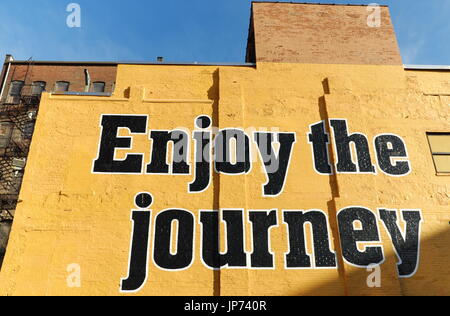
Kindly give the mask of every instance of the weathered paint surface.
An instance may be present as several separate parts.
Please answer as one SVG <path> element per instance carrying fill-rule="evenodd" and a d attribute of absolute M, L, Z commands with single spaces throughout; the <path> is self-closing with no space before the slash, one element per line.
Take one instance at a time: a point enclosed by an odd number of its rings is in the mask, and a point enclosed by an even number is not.
<path fill-rule="evenodd" d="M 0 295 L 119 295 L 120 279 L 127 277 L 131 228 L 130 216 L 136 194 L 144 191 L 153 193 L 152 219 L 165 208 L 181 208 L 191 211 L 196 217 L 194 263 L 184 271 L 162 271 L 155 266 L 150 256 L 147 281 L 138 295 L 419 295 L 450 294 L 449 253 L 450 233 L 450 177 L 436 175 L 427 139 L 426 132 L 450 132 L 450 73 L 405 71 L 401 66 L 367 66 L 258 63 L 257 68 L 182 66 L 119 66 L 115 96 L 102 98 L 52 96 L 45 93 L 42 103 L 11 237 L 0 278 Z M 284 192 L 278 197 L 262 197 L 261 186 L 266 180 L 259 157 L 247 176 L 214 175 L 212 185 L 202 194 L 189 194 L 187 188 L 194 176 L 142 175 L 100 175 L 91 173 L 93 160 L 97 158 L 101 129 L 99 125 L 102 114 L 132 114 L 149 115 L 149 130 L 168 130 L 183 127 L 193 130 L 195 118 L 203 114 L 210 115 L 218 128 L 239 127 L 271 128 L 298 133 Z M 386 259 L 381 266 L 381 288 L 368 288 L 366 280 L 371 273 L 343 262 L 336 219 L 337 210 L 354 205 L 367 207 L 377 214 L 377 208 L 422 210 L 423 218 L 419 269 L 413 277 L 400 279 L 397 274 L 397 259 L 387 230 L 378 222 Z M 330 118 L 347 118 L 350 132 L 364 133 L 371 142 L 380 133 L 393 133 L 402 137 L 407 146 L 412 172 L 405 177 L 389 177 L 378 169 L 376 175 L 339 174 L 330 176 L 319 175 L 314 171 L 311 147 L 306 140 L 310 125 Z M 271 250 L 275 255 L 275 268 L 271 270 L 225 269 L 219 272 L 208 269 L 201 263 L 199 210 L 225 209 L 278 210 L 278 226 L 270 230 Z M 329 216 L 332 238 L 331 243 L 338 256 L 339 268 L 327 270 L 285 270 L 284 255 L 288 252 L 287 229 L 281 218 L 284 209 L 289 210 L 321 209 Z M 134 135 L 133 150 L 118 150 L 117 159 L 124 159 L 126 153 L 145 153 L 145 161 L 149 163 L 151 142 L 145 135 Z M 80 266 L 81 287 L 69 288 L 67 267 L 74 263 Z M 245 222 L 247 251 L 252 251 L 250 222 Z M 307 227 L 308 252 L 312 251 L 310 231 Z M 371 156 L 375 164 L 375 151 L 371 145 Z M 121 136 L 130 136 L 126 131 L 120 131 Z M 329 148 L 335 157 L 334 147 Z"/>

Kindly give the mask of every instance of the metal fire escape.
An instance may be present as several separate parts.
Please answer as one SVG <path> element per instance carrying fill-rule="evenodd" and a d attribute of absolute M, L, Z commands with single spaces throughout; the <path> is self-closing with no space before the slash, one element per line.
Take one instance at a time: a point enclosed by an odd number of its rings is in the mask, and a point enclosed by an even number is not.
<path fill-rule="evenodd" d="M 30 61 L 27 72 L 25 76 L 24 83 L 19 95 L 6 99 L 6 102 L 0 105 L 0 124 L 7 124 L 6 132 L 7 136 L 1 149 L 0 154 L 0 221 L 11 221 L 14 217 L 14 212 L 16 208 L 22 183 L 23 176 L 31 141 L 40 101 L 40 95 L 32 95 L 32 84 L 27 84 L 28 75 L 34 64 Z"/>

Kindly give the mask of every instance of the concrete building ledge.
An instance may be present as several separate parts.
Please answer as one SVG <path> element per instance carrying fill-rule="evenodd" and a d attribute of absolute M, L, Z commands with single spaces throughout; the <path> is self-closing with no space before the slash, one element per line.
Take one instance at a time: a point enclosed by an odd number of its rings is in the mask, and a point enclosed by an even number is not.
<path fill-rule="evenodd" d="M 450 66 L 438 65 L 404 65 L 405 70 L 431 70 L 446 71 L 450 71 Z"/>

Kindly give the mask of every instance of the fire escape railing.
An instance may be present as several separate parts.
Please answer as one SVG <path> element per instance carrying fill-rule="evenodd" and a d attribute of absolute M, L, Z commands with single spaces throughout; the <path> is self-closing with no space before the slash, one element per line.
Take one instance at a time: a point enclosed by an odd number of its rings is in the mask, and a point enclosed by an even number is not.
<path fill-rule="evenodd" d="M 36 118 L 40 101 L 40 96 L 36 95 L 23 95 L 18 98 L 17 102 L 0 104 L 0 116 L 1 120 L 11 125 L 10 137 L 6 142 L 6 146 L 1 148 L 0 157 L 0 221 L 8 220 L 12 220 L 14 216 L 14 211 L 16 208 L 21 187 L 23 175 L 34 129 L 34 122 Z"/>

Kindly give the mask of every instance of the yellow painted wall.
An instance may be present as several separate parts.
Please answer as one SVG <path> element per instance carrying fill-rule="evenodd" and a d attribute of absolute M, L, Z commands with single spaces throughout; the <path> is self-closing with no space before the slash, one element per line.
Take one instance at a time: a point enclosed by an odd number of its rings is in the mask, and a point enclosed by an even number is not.
<path fill-rule="evenodd" d="M 8 250 L 0 276 L 0 295 L 119 295 L 120 280 L 127 276 L 131 229 L 130 212 L 134 207 L 134 195 L 145 190 L 154 196 L 152 223 L 158 212 L 172 207 L 190 210 L 196 215 L 195 262 L 185 271 L 172 272 L 159 270 L 150 259 L 148 280 L 138 295 L 417 295 L 450 294 L 450 251 L 450 177 L 436 175 L 426 132 L 450 132 L 450 73 L 406 71 L 398 66 L 319 65 L 259 63 L 256 68 L 244 67 L 119 65 L 115 95 L 111 97 L 74 97 L 44 94 Z M 142 175 L 100 175 L 91 173 L 93 161 L 97 156 L 101 132 L 99 124 L 102 114 L 149 114 L 149 130 L 169 130 L 181 127 L 194 129 L 194 119 L 201 114 L 211 115 L 217 127 L 271 128 L 298 133 L 286 185 L 282 194 L 275 198 L 262 197 L 261 189 L 266 180 L 259 157 L 255 162 L 251 174 L 244 176 L 215 175 L 211 186 L 202 194 L 189 194 L 187 188 L 194 176 Z M 341 258 L 335 212 L 352 205 L 364 206 L 375 212 L 381 207 L 392 209 L 422 209 L 423 217 L 419 271 L 412 278 L 398 279 L 396 265 L 398 261 L 386 230 L 379 224 L 386 259 L 382 267 L 382 288 L 367 288 L 366 280 L 371 272 L 344 264 Z M 371 144 L 375 135 L 391 132 L 402 137 L 407 144 L 412 172 L 406 177 L 390 177 L 379 171 L 377 175 L 351 175 L 321 176 L 314 172 L 311 149 L 307 140 L 308 126 L 328 118 L 346 118 L 350 132 L 361 132 L 368 136 Z M 200 259 L 200 237 L 199 210 L 234 208 L 249 210 L 278 210 L 279 227 L 271 230 L 271 250 L 275 253 L 276 268 L 272 270 L 235 269 L 212 271 L 203 266 Z M 282 223 L 281 210 L 291 210 L 321 209 L 328 214 L 333 237 L 332 244 L 338 255 L 339 268 L 327 270 L 284 270 L 284 254 L 288 251 L 286 226 Z M 127 152 L 145 153 L 145 162 L 149 163 L 151 142 L 146 135 L 136 135 L 132 151 L 118 150 L 118 158 L 124 158 Z M 67 287 L 68 265 L 74 263 L 81 267 L 81 288 Z M 251 240 L 246 238 L 246 249 L 251 252 Z M 371 155 L 375 165 L 375 153 L 372 145 Z M 247 233 L 251 232 L 250 223 L 246 222 Z M 310 251 L 311 239 L 307 233 Z"/>

